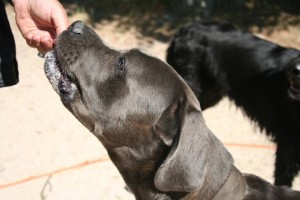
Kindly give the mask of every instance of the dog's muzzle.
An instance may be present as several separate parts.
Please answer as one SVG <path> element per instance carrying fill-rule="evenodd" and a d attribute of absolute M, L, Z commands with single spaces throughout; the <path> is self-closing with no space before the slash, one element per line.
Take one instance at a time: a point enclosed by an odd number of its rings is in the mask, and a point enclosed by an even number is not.
<path fill-rule="evenodd" d="M 56 55 L 54 51 L 49 51 L 51 52 L 46 53 L 45 57 L 44 70 L 47 77 L 53 88 L 59 95 L 63 100 L 69 101 L 73 100 L 77 90 L 77 86 L 69 80 L 69 79 L 59 66 Z"/>

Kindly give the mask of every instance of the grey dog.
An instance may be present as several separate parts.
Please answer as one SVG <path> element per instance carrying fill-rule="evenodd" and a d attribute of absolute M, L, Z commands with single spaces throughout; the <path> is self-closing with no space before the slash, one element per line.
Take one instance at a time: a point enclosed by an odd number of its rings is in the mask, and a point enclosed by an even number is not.
<path fill-rule="evenodd" d="M 45 72 L 54 89 L 59 95 L 63 104 L 76 118 L 98 138 L 107 150 L 110 157 L 137 200 L 243 200 L 277 200 L 300 199 L 300 193 L 284 187 L 276 187 L 253 175 L 244 175 L 234 166 L 232 157 L 222 144 L 207 127 L 203 118 L 198 100 L 192 91 L 183 80 L 168 64 L 134 49 L 127 51 L 117 51 L 106 46 L 97 34 L 82 22 L 78 21 L 72 24 L 69 29 L 60 34 L 54 50 L 46 54 L 45 61 Z"/>

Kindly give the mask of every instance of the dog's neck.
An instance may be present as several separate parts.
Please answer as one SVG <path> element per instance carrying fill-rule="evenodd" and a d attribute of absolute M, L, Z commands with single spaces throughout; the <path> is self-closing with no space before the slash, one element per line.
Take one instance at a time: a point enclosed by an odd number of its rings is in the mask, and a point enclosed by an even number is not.
<path fill-rule="evenodd" d="M 154 178 L 162 164 L 169 154 L 170 148 L 159 138 L 154 134 L 144 129 L 138 130 L 136 128 L 133 130 L 123 129 L 131 132 L 122 132 L 122 134 L 115 134 L 103 132 L 100 134 L 96 134 L 102 143 L 106 148 L 112 161 L 118 169 L 123 178 L 137 200 L 153 200 L 157 199 L 162 200 L 169 200 L 178 199 L 182 200 L 193 199 L 212 200 L 217 193 L 228 184 L 228 179 L 235 170 L 232 171 L 233 161 L 229 153 L 218 139 L 208 130 L 204 136 L 206 150 L 204 151 L 210 152 L 209 159 L 206 159 L 203 173 L 204 177 L 203 183 L 199 188 L 191 192 L 176 190 L 172 192 L 168 192 L 160 191 L 154 183 Z M 140 134 L 143 131 L 148 133 Z M 114 135 L 119 135 L 115 139 Z M 109 134 L 110 137 L 104 137 Z"/>
<path fill-rule="evenodd" d="M 109 155 L 114 164 L 118 169 L 123 178 L 131 192 L 134 194 L 136 200 L 171 200 L 178 196 L 179 198 L 174 199 L 181 199 L 186 193 L 178 193 L 167 194 L 157 189 L 154 184 L 154 177 L 156 172 L 159 165 L 162 161 L 151 162 L 151 155 L 143 156 L 147 158 L 145 161 L 141 155 L 144 152 L 138 151 L 132 147 L 118 147 L 107 151 Z M 166 155 L 163 155 L 163 152 L 157 152 L 156 155 L 160 155 L 162 160 Z M 154 160 L 158 158 L 152 159 Z"/>
<path fill-rule="evenodd" d="M 113 152 L 109 151 L 109 154 L 112 160 L 119 170 L 125 181 L 127 185 L 135 196 L 136 200 L 168 200 L 179 199 L 183 200 L 188 199 L 197 199 L 199 198 L 207 200 L 242 200 L 245 193 L 245 181 L 241 174 L 233 165 L 228 176 L 228 177 L 221 188 L 214 188 L 210 179 L 215 176 L 212 174 L 219 174 L 214 171 L 207 178 L 202 188 L 193 192 L 164 192 L 160 191 L 155 187 L 153 178 L 157 170 L 157 165 L 161 162 L 155 163 L 151 163 L 151 159 L 147 159 L 147 163 L 143 160 L 133 159 L 132 158 L 142 153 L 127 147 L 116 148 Z M 145 157 L 149 158 L 148 156 Z"/>
<path fill-rule="evenodd" d="M 172 200 L 174 195 L 179 199 L 187 193 L 177 193 L 179 194 L 172 193 L 170 197 L 170 195 L 160 191 L 155 187 L 154 182 L 154 177 L 158 167 L 161 162 L 160 160 L 164 158 L 167 155 L 164 155 L 164 151 L 159 152 L 155 152 L 154 155 L 149 154 L 146 156 L 142 154 L 150 153 L 147 151 L 138 151 L 133 147 L 118 147 L 111 150 L 109 150 L 108 153 L 115 166 L 117 167 L 128 187 L 134 195 L 137 200 L 157 200 L 155 199 L 164 200 Z M 156 161 L 157 157 L 153 158 L 151 157 L 161 155 L 161 158 Z M 145 157 L 146 159 L 142 159 Z"/>
<path fill-rule="evenodd" d="M 170 200 L 179 199 L 183 200 L 194 199 L 203 199 L 203 193 L 206 192 L 200 189 L 194 192 L 187 193 L 185 192 L 176 192 L 164 193 L 157 190 L 154 185 L 149 182 L 148 183 L 144 183 L 138 186 L 139 187 L 132 188 L 132 192 L 133 192 L 137 200 Z M 246 182 L 240 171 L 233 166 L 232 167 L 231 171 L 226 181 L 222 187 L 214 196 L 211 200 L 241 200 L 245 197 L 246 193 Z"/>

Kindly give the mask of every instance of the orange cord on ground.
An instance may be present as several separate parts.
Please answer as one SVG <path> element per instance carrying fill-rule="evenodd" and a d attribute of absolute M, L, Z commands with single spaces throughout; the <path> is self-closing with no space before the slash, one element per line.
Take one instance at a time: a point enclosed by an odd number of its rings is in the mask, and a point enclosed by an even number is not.
<path fill-rule="evenodd" d="M 108 161 L 111 160 L 108 158 L 101 158 L 93 160 L 83 162 L 75 165 L 55 170 L 55 171 L 50 172 L 38 175 L 36 175 L 26 178 L 13 182 L 2 185 L 0 185 L 0 189 L 1 189 L 14 186 L 28 182 L 41 178 L 50 176 L 56 174 L 80 168 L 91 165 L 97 163 Z M 250 144 L 230 143 L 226 143 L 225 141 L 224 145 L 230 147 L 236 147 L 249 148 L 264 149 L 268 149 L 275 150 L 276 148 L 276 146 L 272 145 L 268 145 Z"/>
<path fill-rule="evenodd" d="M 261 149 L 267 149 L 276 150 L 276 146 L 274 145 L 268 145 L 252 144 L 248 144 L 232 143 L 227 143 L 225 142 L 224 144 L 225 146 L 236 147 L 254 148 Z"/>
<path fill-rule="evenodd" d="M 77 164 L 73 166 L 63 168 L 55 170 L 55 171 L 50 172 L 38 175 L 36 175 L 26 178 L 10 183 L 2 185 L 0 185 L 0 189 L 1 189 L 18 185 L 24 183 L 28 182 L 41 178 L 60 173 L 67 171 L 68 171 L 80 168 L 97 163 L 102 162 L 108 161 L 111 159 L 107 158 L 102 158 L 98 159 L 87 161 Z"/>

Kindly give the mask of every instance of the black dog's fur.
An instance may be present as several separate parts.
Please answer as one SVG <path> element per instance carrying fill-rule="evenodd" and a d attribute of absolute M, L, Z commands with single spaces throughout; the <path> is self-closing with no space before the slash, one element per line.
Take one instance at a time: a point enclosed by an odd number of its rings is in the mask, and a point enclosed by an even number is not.
<path fill-rule="evenodd" d="M 280 200 L 285 199 L 296 200 L 300 199 L 300 192 L 293 191 L 285 187 L 276 187 L 253 175 L 242 175 L 234 166 L 231 155 L 207 127 L 202 116 L 199 103 L 192 91 L 178 74 L 167 64 L 153 57 L 147 55 L 137 50 L 119 51 L 107 47 L 95 33 L 81 22 L 74 22 L 70 28 L 59 35 L 54 51 L 46 54 L 45 71 L 53 87 L 57 92 L 66 108 L 79 120 L 100 140 L 107 150 L 109 155 L 137 200 L 269 200 Z"/>
<path fill-rule="evenodd" d="M 167 51 L 167 61 L 186 81 L 193 90 L 200 102 L 202 110 L 214 105 L 226 96 L 238 106 L 242 108 L 247 116 L 258 124 L 260 128 L 265 130 L 267 134 L 273 138 L 277 145 L 275 169 L 275 184 L 291 186 L 294 178 L 298 173 L 300 165 L 300 109 L 299 86 L 300 52 L 294 49 L 285 48 L 257 37 L 252 34 L 238 30 L 233 26 L 224 22 L 199 22 L 182 27 L 177 33 L 170 45 Z"/>

